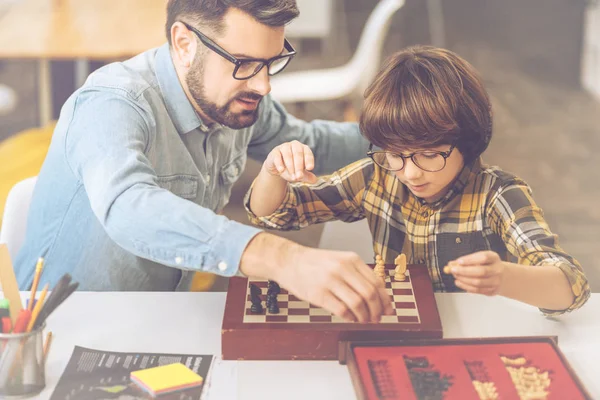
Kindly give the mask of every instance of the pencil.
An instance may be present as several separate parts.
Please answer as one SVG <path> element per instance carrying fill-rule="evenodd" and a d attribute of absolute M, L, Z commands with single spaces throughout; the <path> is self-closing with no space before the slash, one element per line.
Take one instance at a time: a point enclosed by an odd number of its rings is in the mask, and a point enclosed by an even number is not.
<path fill-rule="evenodd" d="M 48 355 L 49 350 L 52 339 L 52 333 L 53 332 L 49 331 L 46 336 L 46 340 L 45 341 L 43 350 L 44 356 L 44 362 L 46 362 Z"/>
<path fill-rule="evenodd" d="M 36 303 L 36 304 L 32 312 L 32 315 L 26 330 L 28 332 L 30 332 L 33 327 L 41 309 L 44 303 L 45 298 L 48 290 L 49 284 L 46 284 L 44 287 L 40 296 Z"/>
<path fill-rule="evenodd" d="M 35 297 L 40 278 L 44 263 L 44 258 L 39 256 L 36 266 L 33 284 L 31 289 L 30 300 L 28 306 L 28 310 L 32 311 L 34 302 L 35 302 Z"/>

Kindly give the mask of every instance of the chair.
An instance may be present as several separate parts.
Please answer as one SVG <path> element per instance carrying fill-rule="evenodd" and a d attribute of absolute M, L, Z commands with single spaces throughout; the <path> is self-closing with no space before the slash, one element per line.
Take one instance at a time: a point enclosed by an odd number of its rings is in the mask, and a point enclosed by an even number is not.
<path fill-rule="evenodd" d="M 6 202 L 2 224 L 2 228 L 0 231 L 0 243 L 6 243 L 12 259 L 14 260 L 24 241 L 29 208 L 34 188 L 37 180 L 37 175 L 19 182 L 10 190 Z"/>
<path fill-rule="evenodd" d="M 9 114 L 15 110 L 17 102 L 17 98 L 16 94 L 14 90 L 8 86 L 0 84 L 0 116 Z"/>
<path fill-rule="evenodd" d="M 359 221 L 348 223 L 340 221 L 325 222 L 318 248 L 324 249 L 350 251 L 357 253 L 363 261 L 370 263 L 374 262 L 374 253 L 372 243 L 372 237 L 368 225 L 367 220 L 365 219 Z"/>
<path fill-rule="evenodd" d="M 275 76 L 271 79 L 272 97 L 283 103 L 301 103 L 341 99 L 349 99 L 354 96 L 361 96 L 379 68 L 379 63 L 384 42 L 392 17 L 396 11 L 404 5 L 404 0 L 381 0 L 371 13 L 363 29 L 356 52 L 347 64 L 335 68 L 293 72 Z"/>

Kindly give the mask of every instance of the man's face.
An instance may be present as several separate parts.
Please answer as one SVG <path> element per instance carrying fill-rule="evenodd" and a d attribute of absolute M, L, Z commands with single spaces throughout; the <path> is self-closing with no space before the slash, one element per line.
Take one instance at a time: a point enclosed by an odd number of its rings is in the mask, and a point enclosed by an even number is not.
<path fill-rule="evenodd" d="M 185 79 L 190 95 L 197 105 L 204 117 L 234 129 L 245 128 L 255 123 L 258 117 L 258 107 L 262 98 L 271 91 L 266 65 L 256 76 L 246 80 L 237 80 L 233 78 L 235 65 L 210 49 L 206 48 L 198 38 L 196 55 Z M 269 27 L 258 22 L 249 15 L 231 7 L 224 17 L 225 31 L 221 37 L 212 37 L 211 33 L 203 32 L 236 58 L 254 58 L 269 59 L 282 53 L 284 40 L 284 27 Z"/>
<path fill-rule="evenodd" d="M 442 170 L 435 172 L 428 172 L 420 168 L 409 158 L 404 160 L 404 166 L 402 170 L 394 172 L 398 179 L 416 196 L 425 200 L 430 203 L 437 201 L 446 194 L 449 188 L 464 166 L 464 160 L 462 155 L 458 149 L 454 148 L 449 156 L 446 160 L 446 165 Z M 450 149 L 451 145 L 443 145 L 426 149 L 410 149 L 405 152 L 404 155 L 419 151 L 427 150 L 446 152 Z"/>

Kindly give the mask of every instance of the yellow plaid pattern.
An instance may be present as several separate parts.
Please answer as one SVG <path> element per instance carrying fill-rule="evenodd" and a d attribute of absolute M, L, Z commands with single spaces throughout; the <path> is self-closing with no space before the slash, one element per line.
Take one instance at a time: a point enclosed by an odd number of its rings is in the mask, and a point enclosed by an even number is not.
<path fill-rule="evenodd" d="M 588 300 L 590 292 L 588 282 L 579 263 L 559 247 L 557 236 L 552 233 L 544 219 L 542 211 L 533 200 L 530 187 L 519 178 L 496 167 L 486 166 L 478 159 L 463 169 L 446 195 L 437 202 L 429 204 L 416 197 L 390 172 L 381 168 L 368 159 L 362 159 L 328 176 L 321 177 L 315 184 L 290 184 L 282 205 L 272 215 L 257 218 L 248 207 L 252 187 L 247 194 L 245 203 L 249 218 L 253 224 L 267 228 L 282 230 L 297 230 L 312 224 L 336 220 L 350 222 L 366 218 L 373 238 L 374 251 L 390 264 L 400 252 L 406 254 L 408 262 L 427 265 L 436 291 L 459 291 L 451 275 L 443 274 L 443 267 L 451 260 L 477 251 L 490 250 L 497 252 L 503 260 L 526 265 L 552 265 L 561 269 L 569 280 L 575 297 L 573 304 L 566 310 L 540 310 L 547 315 L 556 315 L 579 308 Z"/>

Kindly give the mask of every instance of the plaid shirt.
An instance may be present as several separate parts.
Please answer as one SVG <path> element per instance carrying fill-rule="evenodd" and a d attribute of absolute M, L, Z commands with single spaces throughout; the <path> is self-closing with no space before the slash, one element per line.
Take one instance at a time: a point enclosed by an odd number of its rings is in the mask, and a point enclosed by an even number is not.
<path fill-rule="evenodd" d="M 498 168 L 483 165 L 480 159 L 464 167 L 446 195 L 435 203 L 428 204 L 411 193 L 392 172 L 382 169 L 369 159 L 362 159 L 328 176 L 320 177 L 316 184 L 290 184 L 282 205 L 272 215 L 257 218 L 249 209 L 250 190 L 246 196 L 245 205 L 251 222 L 262 227 L 283 230 L 297 230 L 309 225 L 334 220 L 349 222 L 367 218 L 373 240 L 374 252 L 382 256 L 386 263 L 392 263 L 397 255 L 404 252 L 410 264 L 427 264 L 435 291 L 461 291 L 454 283 L 453 276 L 442 272 L 444 266 L 450 261 L 464 255 L 483 250 L 494 250 L 503 260 L 525 265 L 552 265 L 561 269 L 570 283 L 575 297 L 573 304 L 566 310 L 540 310 L 547 315 L 556 315 L 579 308 L 587 301 L 590 291 L 588 282 L 578 262 L 559 247 L 557 237 L 550 230 L 543 217 L 543 213 L 533 200 L 530 187 L 522 180 Z"/>

